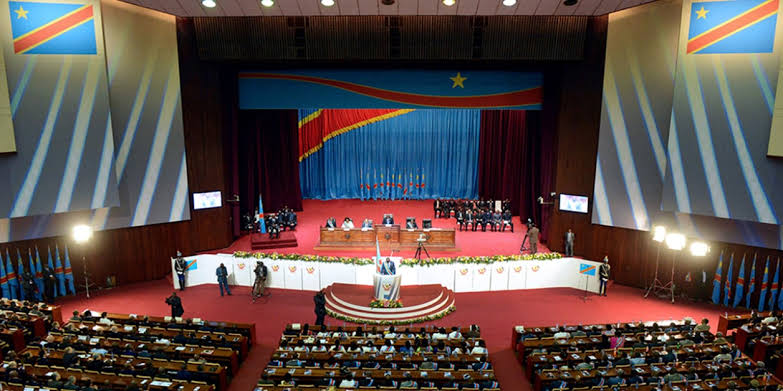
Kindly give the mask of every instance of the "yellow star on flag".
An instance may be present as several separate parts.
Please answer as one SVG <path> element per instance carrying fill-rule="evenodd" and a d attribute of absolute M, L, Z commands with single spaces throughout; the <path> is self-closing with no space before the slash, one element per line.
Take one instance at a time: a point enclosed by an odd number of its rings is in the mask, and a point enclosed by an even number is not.
<path fill-rule="evenodd" d="M 704 6 L 702 6 L 701 9 L 700 9 L 696 11 L 697 17 L 697 19 L 700 19 L 705 18 L 706 20 L 706 16 L 709 11 L 710 10 L 705 10 Z"/>
<path fill-rule="evenodd" d="M 21 19 L 22 18 L 27 19 L 28 10 L 24 10 L 22 6 L 20 5 L 18 9 L 14 10 L 14 11 L 17 15 L 17 19 Z"/>
<path fill-rule="evenodd" d="M 458 85 L 460 88 L 464 88 L 463 82 L 468 79 L 466 77 L 462 77 L 460 72 L 458 72 L 456 76 L 450 78 L 453 82 L 452 88 L 456 88 Z"/>

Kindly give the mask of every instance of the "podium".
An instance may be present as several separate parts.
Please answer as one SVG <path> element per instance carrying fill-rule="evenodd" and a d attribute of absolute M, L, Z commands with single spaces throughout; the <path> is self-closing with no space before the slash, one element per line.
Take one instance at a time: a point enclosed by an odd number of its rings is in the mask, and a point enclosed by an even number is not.
<path fill-rule="evenodd" d="M 373 278 L 374 294 L 375 299 L 382 300 L 399 300 L 400 294 L 401 278 L 401 274 L 390 275 L 386 275 L 375 273 Z"/>

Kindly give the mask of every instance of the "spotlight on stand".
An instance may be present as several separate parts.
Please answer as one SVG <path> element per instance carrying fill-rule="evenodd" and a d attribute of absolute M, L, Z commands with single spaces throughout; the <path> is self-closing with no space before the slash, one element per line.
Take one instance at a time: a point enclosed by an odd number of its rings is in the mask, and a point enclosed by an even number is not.
<path fill-rule="evenodd" d="M 84 225 L 75 225 L 72 230 L 73 234 L 73 237 L 76 242 L 81 244 L 86 242 L 90 239 L 92 235 L 92 230 L 90 226 Z"/>
<path fill-rule="evenodd" d="M 666 236 L 666 228 L 663 226 L 658 225 L 653 227 L 653 241 L 660 243 L 661 243 L 665 240 Z"/>
<path fill-rule="evenodd" d="M 686 240 L 684 235 L 677 233 L 670 233 L 666 235 L 665 240 L 667 247 L 670 249 L 678 251 L 682 250 L 686 244 Z"/>
<path fill-rule="evenodd" d="M 705 256 L 710 251 L 710 247 L 705 243 L 700 241 L 696 241 L 698 242 L 693 242 L 690 246 L 690 251 L 693 256 L 700 256 L 698 257 Z"/>
<path fill-rule="evenodd" d="M 72 232 L 73 238 L 76 243 L 82 245 L 88 242 L 92 236 L 93 231 L 91 227 L 87 225 L 81 224 L 73 227 Z M 83 271 L 84 285 L 86 293 L 86 296 L 89 300 L 90 296 L 90 287 L 94 285 L 90 281 L 88 270 L 88 266 L 85 254 L 86 250 L 82 248 L 82 261 L 84 269 Z"/>

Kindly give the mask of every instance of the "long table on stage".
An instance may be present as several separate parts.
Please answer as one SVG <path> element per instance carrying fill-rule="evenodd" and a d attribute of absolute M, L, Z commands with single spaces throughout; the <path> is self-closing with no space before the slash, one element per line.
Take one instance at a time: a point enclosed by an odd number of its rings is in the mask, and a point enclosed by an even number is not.
<path fill-rule="evenodd" d="M 429 249 L 438 250 L 456 250 L 455 239 L 455 229 L 451 228 L 413 229 L 404 229 L 397 225 L 375 225 L 373 229 L 363 229 L 359 228 L 347 229 L 321 227 L 320 232 L 320 240 L 316 249 L 373 249 L 377 238 L 381 247 L 386 249 L 417 248 L 419 236 L 423 233 L 428 240 L 423 244 Z"/>

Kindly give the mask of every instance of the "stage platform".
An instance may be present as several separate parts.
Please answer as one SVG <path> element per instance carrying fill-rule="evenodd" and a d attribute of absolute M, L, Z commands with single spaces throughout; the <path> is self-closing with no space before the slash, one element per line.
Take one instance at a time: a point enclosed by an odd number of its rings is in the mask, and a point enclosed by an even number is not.
<path fill-rule="evenodd" d="M 455 219 L 435 219 L 433 215 L 433 204 L 431 200 L 380 201 L 338 200 L 322 201 L 318 200 L 303 200 L 303 211 L 297 212 L 298 224 L 295 234 L 298 244 L 296 248 L 280 248 L 268 251 L 272 252 L 356 257 L 374 255 L 374 248 L 344 249 L 337 250 L 317 248 L 319 242 L 320 230 L 328 217 L 334 217 L 340 222 L 347 216 L 351 217 L 356 225 L 360 225 L 364 217 L 373 219 L 376 223 L 381 221 L 383 213 L 392 213 L 397 221 L 402 221 L 409 216 L 415 217 L 420 226 L 423 219 L 432 219 L 434 227 L 459 229 Z M 457 231 L 455 239 L 458 251 L 440 251 L 434 248 L 429 250 L 431 257 L 480 256 L 518 254 L 526 230 L 522 225 L 518 216 L 514 216 L 515 233 L 508 230 L 504 232 Z M 240 251 L 264 251 L 252 249 L 249 234 L 239 238 L 229 247 L 208 252 L 213 254 Z M 406 258 L 413 258 L 416 248 L 404 249 L 395 251 L 394 255 Z M 547 247 L 539 243 L 539 252 L 550 252 Z M 383 251 L 382 255 L 389 255 Z"/>
<path fill-rule="evenodd" d="M 297 239 L 294 232 L 290 231 L 284 231 L 280 233 L 279 238 L 274 239 L 270 239 L 269 234 L 254 233 L 250 235 L 251 237 L 250 241 L 252 250 L 265 250 L 283 248 L 297 247 L 298 245 Z"/>
<path fill-rule="evenodd" d="M 362 323 L 373 324 L 385 322 L 391 322 L 400 324 L 443 317 L 455 310 L 455 293 L 439 284 L 408 286 L 402 288 L 400 299 L 405 307 L 399 308 L 372 308 L 368 305 L 373 298 L 373 287 L 371 286 L 336 283 L 326 288 L 326 309 L 331 317 L 356 323 Z"/>

